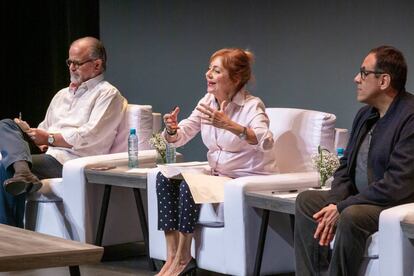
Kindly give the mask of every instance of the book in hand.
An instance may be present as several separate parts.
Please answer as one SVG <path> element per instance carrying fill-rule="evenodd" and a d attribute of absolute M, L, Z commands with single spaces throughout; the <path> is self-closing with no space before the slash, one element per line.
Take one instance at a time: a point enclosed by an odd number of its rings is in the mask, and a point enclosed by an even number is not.
<path fill-rule="evenodd" d="M 195 161 L 193 162 L 174 163 L 162 164 L 157 164 L 157 166 L 160 170 L 160 171 L 165 177 L 169 178 L 182 179 L 182 173 L 185 172 L 189 173 L 206 174 L 210 174 L 210 168 L 208 164 L 208 162 L 203 162 Z"/>

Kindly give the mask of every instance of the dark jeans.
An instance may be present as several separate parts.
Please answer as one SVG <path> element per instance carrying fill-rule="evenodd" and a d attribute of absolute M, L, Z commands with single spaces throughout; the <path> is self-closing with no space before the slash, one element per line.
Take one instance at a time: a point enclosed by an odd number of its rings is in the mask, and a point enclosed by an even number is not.
<path fill-rule="evenodd" d="M 296 276 L 319 275 L 327 271 L 329 275 L 335 276 L 346 275 L 353 276 L 357 274 L 363 259 L 366 245 L 366 241 L 369 236 L 378 230 L 379 217 L 380 213 L 385 207 L 370 205 L 354 205 L 346 208 L 340 214 L 336 229 L 334 246 L 331 252 L 329 246 L 324 247 L 319 245 L 317 240 L 313 238 L 317 225 L 316 221 L 311 217 L 317 212 L 327 205 L 327 191 L 306 191 L 299 194 L 296 201 L 295 226 L 294 242 L 296 261 Z"/>
<path fill-rule="evenodd" d="M 23 227 L 23 222 L 25 202 L 25 195 L 13 196 L 7 193 L 4 189 L 3 184 L 5 180 L 12 177 L 14 173 L 13 163 L 22 160 L 26 160 L 29 164 L 33 173 L 40 179 L 61 177 L 62 173 L 62 164 L 58 162 L 55 158 L 49 155 L 41 153 L 38 148 L 29 138 L 25 133 L 23 133 L 14 121 L 9 119 L 0 120 L 0 151 L 2 155 L 2 159 L 0 163 L 0 223 L 6 224 L 19 227 Z"/>

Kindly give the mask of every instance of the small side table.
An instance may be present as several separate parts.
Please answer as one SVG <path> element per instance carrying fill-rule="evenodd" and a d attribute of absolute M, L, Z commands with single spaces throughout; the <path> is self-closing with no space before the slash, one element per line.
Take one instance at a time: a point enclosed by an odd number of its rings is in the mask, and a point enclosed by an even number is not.
<path fill-rule="evenodd" d="M 267 230 L 269 218 L 270 211 L 281 212 L 289 215 L 292 229 L 292 234 L 294 229 L 294 223 L 295 205 L 296 197 L 300 191 L 296 190 L 286 191 L 288 192 L 272 191 L 258 191 L 246 192 L 245 196 L 246 202 L 249 206 L 257 208 L 262 209 L 262 219 L 257 250 L 254 269 L 254 275 L 260 275 L 260 272 Z"/>
<path fill-rule="evenodd" d="M 89 183 L 104 185 L 104 192 L 102 201 L 101 210 L 96 237 L 95 245 L 101 246 L 103 237 L 110 197 L 112 186 L 132 188 L 135 197 L 137 209 L 141 225 L 141 229 L 144 239 L 147 256 L 148 264 L 151 270 L 155 271 L 155 265 L 149 254 L 149 242 L 147 221 L 141 196 L 140 190 L 146 190 L 147 186 L 147 173 L 128 173 L 127 160 L 118 160 L 110 162 L 88 165 L 84 170 L 86 178 Z M 156 166 L 155 163 L 140 163 L 140 168 L 152 168 Z M 100 170 L 105 166 L 111 169 Z M 110 167 L 114 166 L 114 168 L 110 168 Z"/>

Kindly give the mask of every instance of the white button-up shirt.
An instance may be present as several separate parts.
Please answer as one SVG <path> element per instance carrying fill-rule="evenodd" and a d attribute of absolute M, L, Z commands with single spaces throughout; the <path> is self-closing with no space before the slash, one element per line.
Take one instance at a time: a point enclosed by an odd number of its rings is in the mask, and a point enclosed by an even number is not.
<path fill-rule="evenodd" d="M 38 128 L 45 130 L 50 133 L 59 133 L 63 136 L 64 140 L 72 146 L 71 148 L 56 147 L 50 146 L 46 153 L 51 155 L 62 164 L 68 160 L 79 157 L 92 155 L 105 154 L 109 152 L 117 133 L 117 128 L 124 116 L 127 106 L 127 102 L 117 89 L 104 79 L 102 74 L 83 83 L 74 91 L 68 87 L 61 90 L 55 95 L 50 104 L 45 117 L 44 121 L 39 124 Z"/>
<path fill-rule="evenodd" d="M 265 112 L 265 107 L 262 101 L 257 97 L 250 95 L 247 91 L 241 90 L 234 96 L 232 101 L 227 106 L 225 110 L 226 115 L 233 121 L 254 131 L 258 142 L 258 145 L 252 145 L 241 139 L 230 131 L 201 123 L 202 113 L 195 109 L 190 116 L 179 123 L 179 128 L 177 132 L 177 140 L 174 144 L 178 147 L 184 145 L 196 135 L 201 130 L 202 140 L 208 149 L 207 158 L 210 166 L 214 174 L 223 175 L 235 178 L 250 175 L 264 175 L 278 172 L 273 147 L 274 144 L 273 135 L 269 128 L 269 119 Z M 211 94 L 207 93 L 199 102 L 207 105 L 215 109 L 219 109 L 215 97 Z"/>

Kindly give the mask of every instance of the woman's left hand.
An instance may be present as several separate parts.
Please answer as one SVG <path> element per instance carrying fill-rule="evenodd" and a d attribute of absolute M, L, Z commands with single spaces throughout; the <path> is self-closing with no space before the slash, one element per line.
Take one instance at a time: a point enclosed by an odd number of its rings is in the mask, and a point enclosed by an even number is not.
<path fill-rule="evenodd" d="M 201 103 L 200 104 L 200 105 L 195 108 L 206 116 L 202 117 L 201 116 L 202 122 L 202 123 L 214 126 L 214 127 L 226 129 L 231 123 L 232 122 L 228 116 L 223 112 L 228 104 L 228 102 L 227 101 L 223 101 L 220 106 L 220 110 L 217 110 L 205 104 Z"/>

